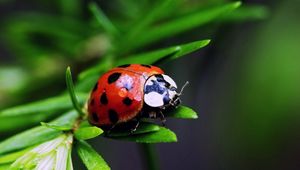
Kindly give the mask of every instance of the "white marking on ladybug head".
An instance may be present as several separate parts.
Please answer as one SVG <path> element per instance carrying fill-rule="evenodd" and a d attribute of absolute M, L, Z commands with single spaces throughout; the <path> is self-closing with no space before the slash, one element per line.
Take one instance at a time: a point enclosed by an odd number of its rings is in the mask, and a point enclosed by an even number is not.
<path fill-rule="evenodd" d="M 170 105 L 177 105 L 179 99 L 180 93 L 176 93 L 177 87 L 177 86 L 175 82 L 172 78 L 167 75 L 163 74 L 157 74 L 150 76 L 146 81 L 144 87 L 144 101 L 148 106 L 153 107 L 160 107 Z"/>
<path fill-rule="evenodd" d="M 171 98 L 172 100 L 175 96 L 175 95 L 179 94 L 175 91 L 168 90 L 170 100 Z"/>
<path fill-rule="evenodd" d="M 175 82 L 170 76 L 163 74 L 162 75 L 164 80 L 170 84 L 170 87 L 175 87 L 177 90 L 177 86 Z"/>
<path fill-rule="evenodd" d="M 145 83 L 145 87 L 147 85 L 148 86 L 152 86 L 156 80 L 157 83 L 157 80 L 155 76 L 152 76 L 148 78 Z"/>
<path fill-rule="evenodd" d="M 160 107 L 164 105 L 163 99 L 163 95 L 153 91 L 154 92 L 150 92 L 144 95 L 144 102 L 148 105 L 152 107 Z"/>

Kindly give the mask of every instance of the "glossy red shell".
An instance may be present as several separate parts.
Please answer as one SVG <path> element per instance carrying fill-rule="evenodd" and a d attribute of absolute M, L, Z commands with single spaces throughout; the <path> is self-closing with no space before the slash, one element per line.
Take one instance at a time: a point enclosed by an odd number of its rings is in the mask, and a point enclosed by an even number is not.
<path fill-rule="evenodd" d="M 99 79 L 92 92 L 89 100 L 88 107 L 89 118 L 90 123 L 99 126 L 106 125 L 110 125 L 128 121 L 134 118 L 141 110 L 143 106 L 143 90 L 146 79 L 150 76 L 154 74 L 163 74 L 164 72 L 159 68 L 154 66 L 137 64 L 133 64 L 129 65 L 125 65 L 114 68 L 103 74 Z"/>

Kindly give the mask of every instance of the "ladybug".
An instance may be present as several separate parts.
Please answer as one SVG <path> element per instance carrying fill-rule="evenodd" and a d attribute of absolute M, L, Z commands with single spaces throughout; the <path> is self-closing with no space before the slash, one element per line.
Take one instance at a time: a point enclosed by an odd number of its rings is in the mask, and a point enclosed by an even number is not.
<path fill-rule="evenodd" d="M 144 116 L 152 118 L 160 117 L 164 120 L 163 112 L 167 110 L 167 109 L 176 108 L 181 102 L 179 98 L 181 94 L 182 90 L 178 93 L 176 92 L 177 86 L 174 80 L 167 75 L 165 75 L 163 70 L 156 66 L 140 64 L 125 64 L 112 69 L 102 75 L 97 82 L 92 91 L 88 103 L 88 119 L 91 124 L 101 127 L 106 126 L 110 127 L 127 122 Z"/>

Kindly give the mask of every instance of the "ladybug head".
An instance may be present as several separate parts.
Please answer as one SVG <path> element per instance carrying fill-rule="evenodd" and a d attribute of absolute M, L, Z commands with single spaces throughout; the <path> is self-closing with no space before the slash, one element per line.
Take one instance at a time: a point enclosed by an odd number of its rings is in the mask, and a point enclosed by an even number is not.
<path fill-rule="evenodd" d="M 144 87 L 144 101 L 148 106 L 153 107 L 165 108 L 172 107 L 177 107 L 180 103 L 181 102 L 179 97 L 180 97 L 184 88 L 188 83 L 188 82 L 183 86 L 180 92 L 176 92 L 177 88 L 177 86 L 175 82 L 172 78 L 167 75 L 163 74 L 157 74 L 150 76 L 146 81 Z"/>

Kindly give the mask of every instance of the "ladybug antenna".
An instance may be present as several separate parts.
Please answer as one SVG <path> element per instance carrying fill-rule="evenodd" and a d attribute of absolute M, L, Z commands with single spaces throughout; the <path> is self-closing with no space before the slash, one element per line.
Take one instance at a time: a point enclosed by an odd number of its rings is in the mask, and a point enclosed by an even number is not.
<path fill-rule="evenodd" d="M 184 85 L 182 87 L 179 93 L 178 94 L 179 96 L 183 94 L 182 93 L 185 88 L 189 83 L 187 80 Z"/>

